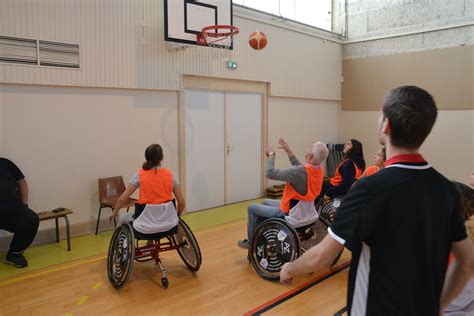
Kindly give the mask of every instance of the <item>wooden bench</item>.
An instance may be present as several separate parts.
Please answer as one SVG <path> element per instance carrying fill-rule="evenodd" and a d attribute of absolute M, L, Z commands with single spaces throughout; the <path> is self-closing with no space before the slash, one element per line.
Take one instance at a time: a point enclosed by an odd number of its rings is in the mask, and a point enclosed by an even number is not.
<path fill-rule="evenodd" d="M 50 211 L 40 212 L 38 213 L 39 221 L 43 221 L 53 219 L 55 220 L 56 228 L 56 241 L 59 242 L 60 240 L 59 235 L 58 218 L 63 217 L 65 221 L 66 225 L 67 241 L 67 249 L 69 252 L 71 248 L 70 245 L 70 228 L 69 221 L 67 215 L 72 213 L 74 212 L 69 209 L 65 208 L 64 210 L 57 212 Z"/>

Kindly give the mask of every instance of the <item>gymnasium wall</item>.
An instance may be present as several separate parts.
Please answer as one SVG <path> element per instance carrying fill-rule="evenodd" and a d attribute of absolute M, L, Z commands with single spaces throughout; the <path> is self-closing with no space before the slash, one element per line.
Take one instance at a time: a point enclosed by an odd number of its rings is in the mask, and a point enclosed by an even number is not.
<path fill-rule="evenodd" d="M 269 129 L 268 133 L 269 145 L 274 147 L 276 154 L 276 168 L 288 168 L 290 164 L 286 154 L 283 150 L 277 148 L 279 138 L 284 138 L 288 143 L 298 159 L 304 164 L 304 155 L 309 145 L 319 141 L 327 143 L 334 143 L 338 141 L 338 133 L 340 106 L 338 102 L 330 101 L 276 97 L 269 97 Z M 270 185 L 277 184 L 277 181 L 269 181 Z"/>
<path fill-rule="evenodd" d="M 71 224 L 81 223 L 87 226 L 96 216 L 98 209 L 98 178 L 121 175 L 127 183 L 134 171 L 138 170 L 144 158 L 144 149 L 151 143 L 159 143 L 164 147 L 165 155 L 164 163 L 178 175 L 178 134 L 177 130 L 178 116 L 178 93 L 170 91 L 139 91 L 111 89 L 16 86 L 4 86 L 0 96 L 5 101 L 1 129 L 4 136 L 2 156 L 13 160 L 24 172 L 30 188 L 30 206 L 37 211 L 47 210 L 60 206 L 68 207 L 76 211 L 71 217 Z M 48 228 L 52 222 L 41 223 L 41 229 Z M 110 214 L 110 211 L 105 211 L 103 216 Z M 80 227 L 84 230 L 90 227 Z"/>
<path fill-rule="evenodd" d="M 469 0 L 446 1 L 442 0 L 424 1 L 380 1 L 361 0 L 347 2 L 347 31 L 348 39 L 343 42 L 343 59 L 342 110 L 340 116 L 340 136 L 342 141 L 348 138 L 359 138 L 364 144 L 364 152 L 369 162 L 379 147 L 377 139 L 377 121 L 384 96 L 391 89 L 401 85 L 417 85 L 427 90 L 434 96 L 439 110 L 437 121 L 431 134 L 427 139 L 421 151 L 434 166 L 449 178 L 466 183 L 469 172 L 474 169 L 474 97 L 473 93 L 474 55 L 474 27 L 472 23 L 474 16 L 474 8 Z"/>
<path fill-rule="evenodd" d="M 240 27 L 240 33 L 235 40 L 231 59 L 239 63 L 236 71 L 225 68 L 225 59 L 213 58 L 211 49 L 194 46 L 186 51 L 170 52 L 164 42 L 163 0 L 125 0 L 121 1 L 83 0 L 54 0 L 43 2 L 32 0 L 3 0 L 0 5 L 0 35 L 14 36 L 79 44 L 80 54 L 80 70 L 6 64 L 0 64 L 0 82 L 105 87 L 138 88 L 177 90 L 181 87 L 180 75 L 184 74 L 271 82 L 271 94 L 276 96 L 299 97 L 318 99 L 340 100 L 341 41 L 339 36 L 300 25 L 298 30 L 290 29 L 281 22 L 263 14 L 254 13 L 250 18 L 241 17 L 250 10 L 234 5 L 234 24 Z M 264 31 L 268 37 L 268 45 L 264 50 L 254 51 L 248 44 L 248 35 L 255 30 Z"/>
<path fill-rule="evenodd" d="M 181 74 L 269 82 L 269 113 L 268 130 L 270 142 L 276 145 L 276 139 L 281 136 L 288 138 L 296 152 L 303 153 L 309 143 L 324 130 L 320 126 L 332 125 L 323 137 L 337 139 L 337 122 L 340 105 L 341 45 L 339 36 L 307 27 L 286 23 L 260 13 L 234 6 L 234 24 L 240 27 L 241 33 L 235 40 L 231 59 L 239 63 L 236 70 L 225 69 L 224 60 L 213 58 L 210 49 L 198 47 L 176 52 L 169 51 L 164 41 L 163 20 L 163 0 L 125 0 L 121 1 L 83 0 L 53 0 L 42 3 L 32 0 L 5 0 L 0 2 L 0 35 L 74 43 L 80 45 L 80 70 L 0 63 L 0 103 L 0 139 L 0 154 L 15 161 L 25 173 L 30 187 L 30 204 L 37 212 L 59 206 L 70 207 L 76 212 L 70 217 L 73 235 L 89 232 L 99 212 L 97 178 L 121 174 L 126 182 L 142 162 L 144 148 L 153 141 L 164 145 L 166 165 L 178 175 L 178 115 L 179 91 L 182 87 Z M 264 31 L 270 41 L 263 51 L 254 51 L 247 44 L 248 34 L 256 30 Z M 49 235 L 39 234 L 36 241 L 51 241 L 54 235 L 48 229 Z M 51 228 L 53 223 L 49 221 L 40 224 L 40 230 Z M 110 211 L 106 210 L 102 216 L 105 220 Z"/>

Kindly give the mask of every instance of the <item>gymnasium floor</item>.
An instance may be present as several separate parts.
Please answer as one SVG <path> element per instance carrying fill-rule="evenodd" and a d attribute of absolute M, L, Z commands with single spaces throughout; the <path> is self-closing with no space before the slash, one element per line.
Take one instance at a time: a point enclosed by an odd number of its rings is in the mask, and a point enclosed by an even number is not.
<path fill-rule="evenodd" d="M 118 315 L 131 313 L 169 315 L 248 315 L 264 313 L 270 315 L 333 315 L 345 306 L 349 254 L 345 252 L 333 271 L 324 269 L 315 273 L 297 278 L 291 286 L 264 280 L 258 276 L 246 259 L 246 252 L 236 246 L 236 241 L 246 234 L 246 206 L 255 200 L 190 214 L 184 216 L 199 241 L 203 257 L 201 270 L 194 274 L 187 269 L 176 252 L 167 252 L 162 254 L 164 264 L 169 274 L 170 287 L 166 290 L 161 287 L 159 271 L 152 262 L 135 263 L 132 276 L 123 289 L 116 291 L 108 282 L 106 270 L 106 257 L 111 231 L 72 239 L 72 252 L 65 251 L 65 242 L 34 247 L 28 250 L 29 267 L 23 270 L 2 264 L 0 279 L 0 315 L 87 315 L 110 314 Z"/>

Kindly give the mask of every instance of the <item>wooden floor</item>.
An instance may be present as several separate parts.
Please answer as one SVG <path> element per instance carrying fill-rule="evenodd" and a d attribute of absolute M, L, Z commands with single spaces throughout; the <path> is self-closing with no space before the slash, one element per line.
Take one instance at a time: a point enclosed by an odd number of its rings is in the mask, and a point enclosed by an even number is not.
<path fill-rule="evenodd" d="M 159 270 L 151 262 L 135 263 L 133 275 L 123 289 L 117 291 L 109 284 L 106 273 L 106 254 L 78 261 L 31 272 L 6 279 L 0 280 L 0 315 L 94 315 L 105 314 L 124 315 L 128 314 L 157 315 L 242 315 L 271 300 L 328 271 L 324 270 L 297 278 L 294 284 L 290 286 L 264 280 L 257 275 L 246 259 L 246 252 L 236 246 L 236 241 L 244 236 L 246 229 L 246 221 L 238 221 L 201 231 L 196 232 L 203 256 L 203 263 L 200 271 L 194 274 L 187 269 L 176 252 L 163 253 L 163 262 L 169 273 L 170 286 L 166 290 L 161 287 Z M 333 315 L 345 305 L 347 277 L 348 273 L 346 269 L 265 312 L 265 315 Z M 349 260 L 349 253 L 344 253 L 339 263 Z"/>

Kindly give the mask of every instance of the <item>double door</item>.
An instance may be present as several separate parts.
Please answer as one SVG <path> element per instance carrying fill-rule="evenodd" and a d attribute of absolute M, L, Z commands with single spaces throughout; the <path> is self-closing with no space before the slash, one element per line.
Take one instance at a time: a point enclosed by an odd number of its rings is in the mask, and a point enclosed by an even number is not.
<path fill-rule="evenodd" d="M 186 196 L 187 211 L 190 212 L 262 197 L 262 112 L 263 108 L 262 95 L 257 93 L 243 93 L 191 90 L 185 90 L 185 162 Z"/>

